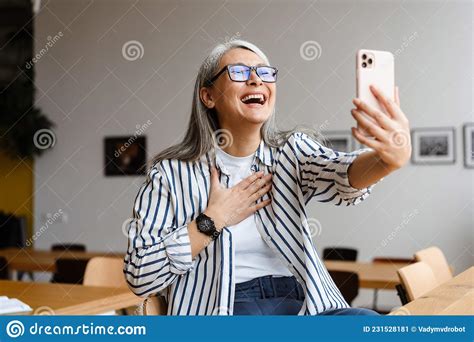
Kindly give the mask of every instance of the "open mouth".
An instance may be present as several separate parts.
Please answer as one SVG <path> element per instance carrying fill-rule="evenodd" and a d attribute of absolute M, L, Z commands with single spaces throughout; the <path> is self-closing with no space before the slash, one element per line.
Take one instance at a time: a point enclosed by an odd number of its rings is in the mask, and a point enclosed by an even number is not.
<path fill-rule="evenodd" d="M 257 94 L 249 94 L 242 97 L 241 100 L 244 104 L 254 107 L 255 106 L 262 106 L 265 104 L 266 100 L 266 98 L 264 94 L 259 93 Z"/>

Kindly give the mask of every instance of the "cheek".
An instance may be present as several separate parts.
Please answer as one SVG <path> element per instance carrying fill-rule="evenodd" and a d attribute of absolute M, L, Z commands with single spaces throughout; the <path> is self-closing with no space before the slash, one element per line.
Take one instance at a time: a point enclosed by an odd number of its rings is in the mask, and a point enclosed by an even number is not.
<path fill-rule="evenodd" d="M 219 101 L 221 105 L 232 104 L 230 105 L 235 105 L 236 100 L 238 95 L 240 91 L 240 89 L 234 85 L 228 85 L 223 88 L 221 88 L 221 92 L 219 96 Z"/>
<path fill-rule="evenodd" d="M 273 89 L 270 89 L 270 95 L 271 93 L 270 98 L 271 96 L 270 103 L 272 105 L 274 105 L 276 101 L 276 97 L 277 93 L 276 91 L 276 87 L 273 87 Z"/>

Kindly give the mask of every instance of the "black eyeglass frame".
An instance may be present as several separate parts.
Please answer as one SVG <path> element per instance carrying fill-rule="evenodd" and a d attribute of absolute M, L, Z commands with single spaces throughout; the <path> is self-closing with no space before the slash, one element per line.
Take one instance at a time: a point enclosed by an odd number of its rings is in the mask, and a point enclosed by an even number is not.
<path fill-rule="evenodd" d="M 254 69 L 257 75 L 262 81 L 262 82 L 269 83 L 275 83 L 277 79 L 278 70 L 276 67 L 264 65 L 254 66 L 250 66 L 243 64 L 229 64 L 225 66 L 216 74 L 216 75 L 207 82 L 208 85 L 212 85 L 217 78 L 223 73 L 227 70 L 228 75 L 230 80 L 234 81 L 235 82 L 245 82 L 249 80 L 252 72 Z M 230 71 L 230 67 L 234 66 L 243 66 L 251 69 L 246 80 L 236 80 L 232 79 Z M 259 74 L 258 71 L 259 68 L 270 68 L 274 70 L 275 74 L 275 80 L 273 81 L 264 81 Z"/>

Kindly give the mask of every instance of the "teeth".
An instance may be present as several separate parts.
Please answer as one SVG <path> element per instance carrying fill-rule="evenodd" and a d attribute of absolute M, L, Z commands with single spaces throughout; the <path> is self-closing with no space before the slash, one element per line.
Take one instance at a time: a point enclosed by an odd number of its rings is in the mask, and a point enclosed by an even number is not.
<path fill-rule="evenodd" d="M 242 98 L 241 101 L 244 102 L 250 99 L 255 98 L 259 99 L 262 103 L 264 100 L 264 95 L 262 94 L 252 94 L 248 95 Z"/>

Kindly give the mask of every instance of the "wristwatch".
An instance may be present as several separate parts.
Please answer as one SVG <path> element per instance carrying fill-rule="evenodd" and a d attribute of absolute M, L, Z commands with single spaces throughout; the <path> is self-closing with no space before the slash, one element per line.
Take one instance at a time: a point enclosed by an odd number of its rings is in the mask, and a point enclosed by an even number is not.
<path fill-rule="evenodd" d="M 214 222 L 211 218 L 203 213 L 200 213 L 196 219 L 197 227 L 199 231 L 209 236 L 214 240 L 220 235 L 220 231 L 216 229 Z"/>

